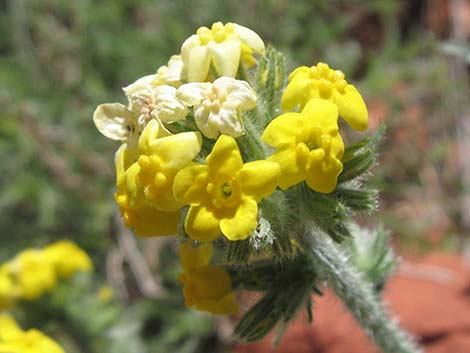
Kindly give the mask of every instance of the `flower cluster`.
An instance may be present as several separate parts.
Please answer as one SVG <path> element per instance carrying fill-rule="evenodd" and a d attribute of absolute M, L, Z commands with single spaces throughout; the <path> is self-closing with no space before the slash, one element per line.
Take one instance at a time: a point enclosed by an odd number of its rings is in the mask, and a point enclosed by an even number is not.
<path fill-rule="evenodd" d="M 182 44 L 180 54 L 172 56 L 167 65 L 160 67 L 155 74 L 142 77 L 124 89 L 128 104 L 112 103 L 98 106 L 93 116 L 96 127 L 104 136 L 122 142 L 115 156 L 117 190 L 115 198 L 126 226 L 132 228 L 136 235 L 147 237 L 180 234 L 184 241 L 180 249 L 180 258 L 184 272 L 179 279 L 184 285 L 183 292 L 187 305 L 215 313 L 233 314 L 236 309 L 230 276 L 223 267 L 211 265 L 213 248 L 212 242 L 221 237 L 223 243 L 248 239 L 260 226 L 264 199 L 269 199 L 279 188 L 284 190 L 303 182 L 316 192 L 329 193 L 335 189 L 338 176 L 343 169 L 344 144 L 338 130 L 338 117 L 345 119 L 354 129 L 363 130 L 367 127 L 367 111 L 360 95 L 354 87 L 345 81 L 344 74 L 321 63 L 311 68 L 303 67 L 296 69 L 289 77 L 290 81 L 282 96 L 282 107 L 285 113 L 277 117 L 269 116 L 265 125 L 260 117 L 265 108 L 259 104 L 260 91 L 266 88 L 268 80 L 266 72 L 261 72 L 260 60 L 266 60 L 264 43 L 254 31 L 236 24 L 216 22 L 211 28 L 201 27 Z M 281 89 L 281 79 L 276 79 L 275 89 Z M 261 78 L 258 84 L 255 77 Z"/>
<path fill-rule="evenodd" d="M 69 278 L 77 272 L 83 271 L 87 272 L 92 270 L 92 265 L 91 260 L 85 252 L 70 241 L 64 240 L 52 244 L 42 249 L 28 249 L 24 250 L 11 260 L 5 263 L 0 266 L 0 310 L 10 307 L 17 299 L 29 300 L 35 300 L 54 288 L 59 278 Z"/>
<path fill-rule="evenodd" d="M 64 350 L 54 341 L 36 329 L 22 330 L 11 316 L 4 314 L 0 314 L 0 353 L 64 353 Z"/>

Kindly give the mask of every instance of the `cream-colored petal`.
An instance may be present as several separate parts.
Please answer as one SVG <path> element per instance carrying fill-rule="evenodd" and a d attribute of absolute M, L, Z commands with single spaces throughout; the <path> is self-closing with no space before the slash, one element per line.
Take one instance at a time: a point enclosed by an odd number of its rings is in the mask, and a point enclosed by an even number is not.
<path fill-rule="evenodd" d="M 246 239 L 257 228 L 258 208 L 257 202 L 252 198 L 248 197 L 244 197 L 232 218 L 225 218 L 220 221 L 220 228 L 222 232 L 228 239 L 233 241 Z"/>
<path fill-rule="evenodd" d="M 93 115 L 93 120 L 95 125 L 99 132 L 108 138 L 116 140 L 126 141 L 134 124 L 136 124 L 136 117 L 134 113 L 130 111 L 123 105 L 119 103 L 105 103 L 107 104 L 102 104 L 97 107 Z"/>
<path fill-rule="evenodd" d="M 367 108 L 363 99 L 361 95 L 353 85 L 347 85 L 343 94 L 337 93 L 336 96 L 336 103 L 338 106 L 340 116 L 355 130 L 362 131 L 367 129 L 368 125 L 368 115 Z"/>
<path fill-rule="evenodd" d="M 176 97 L 187 105 L 192 106 L 199 105 L 203 99 L 204 99 L 208 92 L 210 92 L 212 88 L 212 84 L 208 82 L 196 82 L 184 84 L 177 89 Z"/>
<path fill-rule="evenodd" d="M 206 121 L 204 121 L 198 111 L 195 115 L 196 122 L 201 131 L 209 138 L 216 138 L 220 133 L 228 135 L 233 137 L 237 137 L 242 136 L 245 132 L 241 116 L 240 117 L 238 111 L 232 108 L 222 108 L 216 113 L 209 112 L 208 116 Z"/>
<path fill-rule="evenodd" d="M 207 47 L 208 53 L 214 64 L 219 76 L 235 77 L 237 73 L 240 60 L 241 51 L 240 42 L 237 40 L 228 40 L 220 43 L 210 42 Z"/>
<path fill-rule="evenodd" d="M 202 206 L 191 206 L 186 217 L 185 224 L 185 229 L 187 233 L 192 239 L 197 240 L 202 242 L 206 242 L 211 241 L 217 238 L 221 233 L 219 225 L 219 220 L 215 218 L 213 214 L 206 207 Z"/>
<path fill-rule="evenodd" d="M 167 123 L 184 119 L 188 112 L 186 105 L 183 102 L 176 98 L 177 88 L 167 85 L 160 85 L 153 89 L 155 100 L 155 109 L 154 111 L 160 120 Z"/>
<path fill-rule="evenodd" d="M 198 46 L 190 51 L 188 61 L 184 63 L 188 82 L 203 82 L 207 77 L 209 72 L 210 62 L 210 55 L 207 46 Z"/>
<path fill-rule="evenodd" d="M 264 55 L 265 51 L 265 46 L 263 41 L 259 35 L 250 29 L 246 27 L 236 24 L 234 24 L 235 28 L 235 32 L 239 35 L 241 41 L 249 47 L 256 53 L 259 54 Z"/>
<path fill-rule="evenodd" d="M 264 142 L 273 147 L 279 147 L 291 145 L 293 146 L 296 142 L 297 137 L 304 127 L 303 125 L 304 119 L 300 113 L 286 113 L 279 116 L 270 122 L 263 132 L 262 139 Z"/>
<path fill-rule="evenodd" d="M 278 163 L 265 160 L 260 160 L 252 162 L 245 163 L 239 173 L 237 178 L 241 185 L 242 193 L 251 196 L 258 202 L 262 199 L 270 195 L 275 191 L 280 173 L 280 168 Z"/>
<path fill-rule="evenodd" d="M 239 80 L 229 77 L 221 77 L 214 81 L 214 86 L 219 93 L 219 96 L 226 97 L 224 103 L 242 111 L 248 111 L 256 107 L 257 100 L 257 96 L 255 92 L 246 81 Z"/>
<path fill-rule="evenodd" d="M 130 96 L 139 92 L 143 90 L 149 89 L 152 85 L 152 82 L 155 80 L 156 76 L 155 74 L 150 74 L 152 75 L 147 75 L 140 78 L 133 83 L 123 88 L 124 93 L 128 96 Z"/>

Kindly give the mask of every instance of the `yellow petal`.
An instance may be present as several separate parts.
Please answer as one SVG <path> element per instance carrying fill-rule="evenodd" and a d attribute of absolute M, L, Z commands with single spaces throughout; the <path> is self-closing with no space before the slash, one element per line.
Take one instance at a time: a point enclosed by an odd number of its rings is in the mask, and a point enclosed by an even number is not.
<path fill-rule="evenodd" d="M 339 109 L 339 115 L 354 129 L 360 131 L 366 130 L 368 126 L 368 115 L 367 108 L 363 99 L 361 95 L 353 85 L 347 85 L 343 94 L 337 93 L 336 98 L 336 103 Z"/>
<path fill-rule="evenodd" d="M 230 218 L 225 218 L 220 221 L 220 228 L 222 232 L 228 239 L 233 241 L 246 239 L 257 228 L 258 208 L 257 202 L 252 198 L 248 197 L 244 197 L 234 215 Z"/>
<path fill-rule="evenodd" d="M 236 40 L 227 40 L 220 43 L 210 42 L 207 47 L 208 52 L 210 56 L 213 61 L 219 76 L 235 77 L 237 73 L 240 60 L 241 50 L 240 41 Z"/>
<path fill-rule="evenodd" d="M 207 186 L 207 180 L 208 166 L 194 163 L 178 172 L 174 180 L 173 187 L 173 192 L 176 199 L 184 203 L 184 204 L 197 205 L 206 200 L 207 196 L 206 188 Z"/>
<path fill-rule="evenodd" d="M 200 151 L 202 143 L 201 133 L 197 132 L 185 132 L 160 138 L 154 141 L 150 146 L 149 154 L 158 156 L 164 164 L 166 168 L 181 169 L 190 163 Z"/>
<path fill-rule="evenodd" d="M 244 164 L 238 175 L 238 179 L 241 185 L 242 193 L 251 196 L 258 202 L 263 198 L 267 197 L 275 191 L 280 173 L 280 168 L 278 163 L 265 160 L 261 160 Z"/>
<path fill-rule="evenodd" d="M 328 193 L 332 192 L 335 188 L 337 183 L 337 179 L 338 175 L 342 172 L 343 166 L 341 162 L 335 158 L 327 160 L 321 160 L 317 163 L 315 163 L 310 166 L 310 170 L 307 171 L 306 180 L 307 185 L 312 189 L 318 192 L 324 193 Z"/>
<path fill-rule="evenodd" d="M 211 241 L 215 239 L 220 235 L 220 231 L 219 222 L 214 216 L 206 207 L 202 206 L 191 206 L 186 217 L 185 224 L 185 229 L 188 234 L 192 239 L 197 240 L 202 242 L 206 242 Z"/>
<path fill-rule="evenodd" d="M 206 159 L 208 167 L 209 165 L 210 174 L 215 176 L 219 175 L 226 176 L 233 176 L 242 168 L 243 164 L 242 158 L 237 144 L 234 138 L 227 135 L 221 135 L 216 142 L 211 152 Z"/>
<path fill-rule="evenodd" d="M 294 145 L 296 141 L 297 136 L 303 128 L 303 119 L 300 113 L 287 113 L 279 116 L 270 122 L 263 132 L 262 139 L 263 141 L 271 146 L 276 147 L 280 147 L 290 145 Z"/>
<path fill-rule="evenodd" d="M 279 164 L 280 168 L 280 174 L 278 183 L 279 187 L 284 190 L 304 180 L 304 174 L 299 168 L 297 161 L 297 157 L 295 148 L 287 148 L 289 149 L 280 150 L 276 152 L 271 156 L 268 159 L 275 162 Z"/>
<path fill-rule="evenodd" d="M 158 210 L 151 206 L 144 206 L 144 207 L 137 208 L 133 214 L 133 222 L 132 226 L 136 235 L 141 237 L 164 236 L 177 234 L 178 230 L 178 226 L 180 219 L 181 212 L 179 210 L 174 212 L 166 212 Z"/>
<path fill-rule="evenodd" d="M 186 241 L 180 245 L 179 252 L 179 256 L 181 264 L 185 272 L 188 273 L 195 269 L 209 265 L 211 259 L 213 254 L 213 247 L 212 243 L 201 243 L 198 247 L 194 247 L 192 241 Z"/>
<path fill-rule="evenodd" d="M 197 269 L 190 274 L 191 280 L 195 282 L 194 295 L 197 299 L 217 300 L 223 297 L 232 290 L 230 275 L 221 267 L 217 266 L 206 266 Z"/>
<path fill-rule="evenodd" d="M 302 66 L 293 71 L 289 76 L 289 83 L 286 88 L 281 99 L 281 105 L 283 110 L 286 111 L 293 110 L 299 103 L 303 106 L 303 102 L 307 101 L 309 97 L 309 85 L 310 81 L 309 77 L 310 73 L 310 69 L 306 66 Z"/>
<path fill-rule="evenodd" d="M 108 104 L 102 104 L 97 107 L 93 115 L 93 121 L 98 131 L 108 138 L 115 140 L 127 140 L 130 132 L 130 126 L 136 123 L 136 117 L 134 113 L 130 111 L 123 105 L 119 103 L 110 103 Z"/>
<path fill-rule="evenodd" d="M 330 132 L 331 129 L 335 132 L 338 131 L 337 118 L 338 120 L 338 109 L 336 105 L 327 100 L 317 98 L 313 98 L 307 103 L 301 113 L 305 117 L 307 125 L 313 125 L 318 126 L 324 131 Z"/>

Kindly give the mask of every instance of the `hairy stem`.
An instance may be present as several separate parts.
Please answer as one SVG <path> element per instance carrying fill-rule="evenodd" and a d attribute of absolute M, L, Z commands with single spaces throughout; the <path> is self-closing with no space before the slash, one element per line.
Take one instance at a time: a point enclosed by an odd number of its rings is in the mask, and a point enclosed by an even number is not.
<path fill-rule="evenodd" d="M 396 320 L 391 319 L 384 305 L 373 289 L 371 284 L 349 262 L 346 255 L 339 249 L 327 235 L 315 230 L 311 230 L 307 237 L 310 244 L 312 259 L 317 271 L 342 300 L 360 324 L 381 349 L 385 353 L 417 353 L 421 352 L 410 335 L 398 327 Z"/>

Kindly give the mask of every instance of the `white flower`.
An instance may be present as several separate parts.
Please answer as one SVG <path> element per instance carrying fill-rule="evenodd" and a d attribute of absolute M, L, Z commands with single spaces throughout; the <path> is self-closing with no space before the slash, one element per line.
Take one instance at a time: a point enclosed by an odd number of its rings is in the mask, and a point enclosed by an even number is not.
<path fill-rule="evenodd" d="M 170 134 L 163 124 L 172 122 L 184 119 L 187 114 L 187 106 L 176 98 L 177 88 L 166 85 L 162 85 L 154 87 L 151 84 L 153 75 L 149 75 L 141 78 L 134 83 L 124 88 L 125 93 L 128 97 L 129 103 L 127 107 L 119 103 L 112 103 L 102 104 L 97 107 L 93 116 L 93 120 L 98 130 L 105 136 L 111 139 L 126 142 L 131 146 L 136 144 L 139 136 L 148 122 L 152 119 L 157 120 L 162 128 L 162 136 Z"/>
<path fill-rule="evenodd" d="M 182 59 L 180 55 L 173 55 L 168 62 L 167 65 L 161 66 L 157 71 L 156 75 L 154 75 L 154 79 L 152 83 L 154 86 L 163 85 L 163 84 L 178 87 L 181 85 L 181 80 L 183 65 Z"/>
<path fill-rule="evenodd" d="M 188 82 L 201 82 L 206 80 L 208 76 L 211 63 L 212 63 L 219 76 L 235 77 L 239 66 L 240 60 L 244 61 L 249 67 L 253 66 L 256 62 L 253 57 L 253 53 L 263 55 L 265 51 L 264 43 L 260 37 L 253 31 L 245 27 L 232 23 L 228 23 L 224 25 L 220 22 L 215 22 L 210 29 L 206 27 L 200 27 L 195 34 L 186 39 L 181 48 L 181 53 L 183 64 L 183 74 Z"/>
<path fill-rule="evenodd" d="M 222 77 L 212 82 L 190 83 L 182 85 L 178 88 L 177 97 L 186 104 L 194 107 L 194 115 L 196 123 L 201 132 L 207 137 L 215 139 L 221 133 L 236 137 L 243 135 L 245 131 L 241 114 L 246 111 L 253 110 L 256 106 L 257 98 L 256 94 L 247 82 L 234 79 L 230 77 Z"/>

